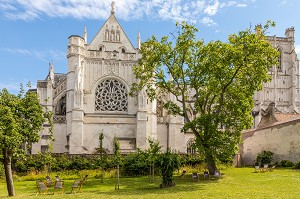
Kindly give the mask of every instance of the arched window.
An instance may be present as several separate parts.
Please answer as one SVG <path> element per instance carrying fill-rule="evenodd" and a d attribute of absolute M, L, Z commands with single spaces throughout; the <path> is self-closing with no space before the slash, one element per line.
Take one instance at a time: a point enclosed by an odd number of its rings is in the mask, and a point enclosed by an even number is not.
<path fill-rule="evenodd" d="M 119 42 L 120 42 L 120 31 L 118 29 L 116 32 L 116 41 Z"/>
<path fill-rule="evenodd" d="M 121 82 L 119 80 L 113 79 L 107 79 L 103 81 L 96 87 L 95 94 L 95 111 L 113 111 L 126 112 L 128 109 L 128 94 L 126 86 Z"/>
<path fill-rule="evenodd" d="M 282 72 L 282 50 L 283 49 L 279 48 L 276 50 L 279 52 L 278 63 L 277 70 L 278 72 Z"/>
<path fill-rule="evenodd" d="M 110 41 L 115 41 L 115 31 L 113 30 L 111 30 L 110 37 Z"/>
<path fill-rule="evenodd" d="M 55 115 L 66 115 L 66 95 L 64 95 L 57 103 L 55 110 Z"/>
<path fill-rule="evenodd" d="M 187 154 L 195 154 L 195 143 L 193 138 L 190 138 L 187 143 Z"/>
<path fill-rule="evenodd" d="M 105 32 L 105 41 L 109 41 L 109 31 L 108 28 Z"/>

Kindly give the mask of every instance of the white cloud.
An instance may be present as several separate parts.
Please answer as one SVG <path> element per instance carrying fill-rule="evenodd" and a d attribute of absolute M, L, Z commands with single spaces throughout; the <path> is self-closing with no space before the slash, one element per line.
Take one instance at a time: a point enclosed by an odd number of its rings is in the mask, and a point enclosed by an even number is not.
<path fill-rule="evenodd" d="M 209 14 L 207 15 L 212 16 L 214 15 L 218 12 L 220 4 L 219 4 L 218 0 L 215 0 L 214 4 L 213 5 L 209 5 L 204 9 L 204 13 Z"/>
<path fill-rule="evenodd" d="M 211 26 L 215 26 L 216 24 L 212 19 L 208 17 L 205 17 L 201 19 L 200 22 L 201 23 L 205 25 L 210 27 Z"/>
<path fill-rule="evenodd" d="M 0 51 L 3 51 L 15 54 L 32 57 L 36 59 L 48 62 L 51 60 L 65 60 L 65 56 L 66 56 L 65 52 L 61 52 L 52 50 L 46 50 L 28 49 L 9 48 L 0 48 Z"/>
<path fill-rule="evenodd" d="M 284 0 L 279 4 L 282 5 L 286 5 L 288 3 L 286 2 L 288 1 Z"/>
<path fill-rule="evenodd" d="M 168 0 L 120 0 L 115 2 L 115 10 L 117 17 L 124 20 L 128 20 L 144 18 L 178 21 L 182 21 L 184 20 L 189 22 L 202 21 L 207 17 L 211 17 L 219 13 L 220 10 L 226 7 L 245 7 L 249 1 L 243 1 L 243 4 L 233 0 L 225 1 L 221 3 L 217 0 Z M 111 10 L 111 0 L 50 0 L 52 1 L 46 0 L 0 0 L 0 17 L 2 15 L 7 18 L 14 20 L 23 20 L 28 21 L 33 20 L 47 16 L 48 17 L 71 17 L 80 19 L 84 18 L 91 19 L 106 19 Z M 211 22 L 209 23 L 202 23 L 205 24 L 214 24 Z"/>

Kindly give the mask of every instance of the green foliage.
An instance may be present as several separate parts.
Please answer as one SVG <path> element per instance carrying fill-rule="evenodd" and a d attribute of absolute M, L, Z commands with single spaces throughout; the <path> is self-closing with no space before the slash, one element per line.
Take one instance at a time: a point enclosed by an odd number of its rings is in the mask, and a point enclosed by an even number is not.
<path fill-rule="evenodd" d="M 53 126 L 50 118 L 51 114 L 43 109 L 39 102 L 39 100 L 36 92 L 31 92 L 29 91 L 24 94 L 24 90 L 21 85 L 21 90 L 18 95 L 10 94 L 7 89 L 3 89 L 0 93 L 0 150 L 2 153 L 1 159 L 5 169 L 5 173 L 7 182 L 7 188 L 9 196 L 15 196 L 11 167 L 11 163 L 13 156 L 17 156 L 21 150 L 22 144 L 28 144 L 36 142 L 39 140 L 39 131 L 41 130 L 44 123 L 46 120 L 50 125 L 49 130 L 51 135 Z"/>
<path fill-rule="evenodd" d="M 300 161 L 299 161 L 295 163 L 294 166 L 295 169 L 300 169 Z"/>
<path fill-rule="evenodd" d="M 163 179 L 162 180 L 161 188 L 173 186 L 176 184 L 173 181 L 173 175 L 174 171 L 179 169 L 180 167 L 180 159 L 179 155 L 173 152 L 172 153 L 170 149 L 166 149 L 168 150 L 164 153 L 160 154 L 156 162 L 159 168 Z"/>
<path fill-rule="evenodd" d="M 180 161 L 183 166 L 190 166 L 195 167 L 196 165 L 203 164 L 205 161 L 205 157 L 201 156 L 203 155 L 197 154 L 193 155 L 189 154 L 184 154 L 186 155 L 181 155 L 180 157 Z"/>
<path fill-rule="evenodd" d="M 131 153 L 125 156 L 122 165 L 122 175 L 125 176 L 144 176 L 148 174 L 149 169 L 149 165 L 147 161 L 148 157 L 149 159 L 149 154 L 139 149 L 135 153 Z"/>
<path fill-rule="evenodd" d="M 273 156 L 274 153 L 270 151 L 264 151 L 262 152 L 257 155 L 256 162 L 257 163 L 261 165 L 266 164 L 270 164 L 272 162 Z"/>
<path fill-rule="evenodd" d="M 195 134 L 197 147 L 199 152 L 205 155 L 210 173 L 214 173 L 217 160 L 225 163 L 230 162 L 237 149 L 240 139 L 241 131 L 250 127 L 253 119 L 251 114 L 254 104 L 252 97 L 256 91 L 262 88 L 263 83 L 270 80 L 268 70 L 277 63 L 279 53 L 264 39 L 264 34 L 269 26 L 275 26 L 269 20 L 265 26 L 260 27 L 259 31 L 248 29 L 228 36 L 228 42 L 214 41 L 206 43 L 201 40 L 197 40 L 195 35 L 198 30 L 185 22 L 176 24 L 177 31 L 170 40 L 166 35 L 160 41 L 154 36 L 143 43 L 141 49 L 142 57 L 138 66 L 133 68 L 135 76 L 139 81 L 132 84 L 130 95 L 136 95 L 144 88 L 150 100 L 158 99 L 164 103 L 164 107 L 170 114 L 182 116 L 185 122 L 182 132 L 190 130 Z M 176 97 L 176 103 L 164 95 L 171 94 Z"/>
<path fill-rule="evenodd" d="M 122 157 L 120 149 L 120 145 L 119 141 L 117 137 L 114 137 L 113 141 L 114 147 L 114 160 L 115 164 L 121 164 L 122 160 Z"/>
<path fill-rule="evenodd" d="M 278 166 L 283 167 L 293 167 L 296 165 L 294 163 L 288 160 L 282 160 Z"/>

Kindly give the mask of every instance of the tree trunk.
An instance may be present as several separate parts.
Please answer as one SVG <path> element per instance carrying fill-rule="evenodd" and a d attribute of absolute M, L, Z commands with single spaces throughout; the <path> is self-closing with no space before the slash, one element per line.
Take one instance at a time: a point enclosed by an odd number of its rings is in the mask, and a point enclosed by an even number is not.
<path fill-rule="evenodd" d="M 120 185 L 119 178 L 119 164 L 117 164 L 117 182 L 115 188 L 115 189 L 119 189 L 119 183 Z"/>
<path fill-rule="evenodd" d="M 206 161 L 208 169 L 210 175 L 214 175 L 216 170 L 217 170 L 217 169 L 213 156 L 211 154 L 207 154 L 209 155 L 206 155 Z"/>
<path fill-rule="evenodd" d="M 5 173 L 6 179 L 6 181 L 8 193 L 9 196 L 15 196 L 15 192 L 13 180 L 11 165 L 11 160 L 12 158 L 10 153 L 5 149 L 3 149 L 3 161 Z"/>

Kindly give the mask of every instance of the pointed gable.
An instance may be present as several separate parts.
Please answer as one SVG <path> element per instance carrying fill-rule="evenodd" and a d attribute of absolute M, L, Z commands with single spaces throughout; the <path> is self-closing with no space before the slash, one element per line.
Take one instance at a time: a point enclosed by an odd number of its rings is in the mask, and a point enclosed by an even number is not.
<path fill-rule="evenodd" d="M 99 50 L 99 48 L 104 47 L 106 52 L 107 51 L 117 51 L 121 48 L 125 48 L 126 52 L 135 52 L 135 49 L 121 26 L 118 21 L 114 14 L 112 13 L 108 19 L 102 27 L 98 32 L 89 45 L 89 50 Z"/>

